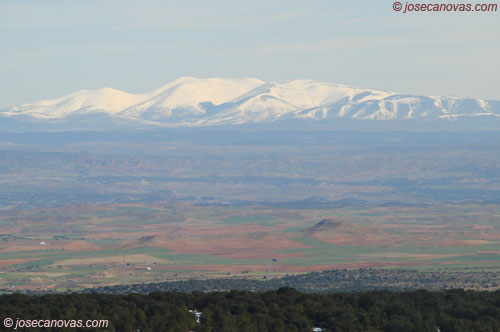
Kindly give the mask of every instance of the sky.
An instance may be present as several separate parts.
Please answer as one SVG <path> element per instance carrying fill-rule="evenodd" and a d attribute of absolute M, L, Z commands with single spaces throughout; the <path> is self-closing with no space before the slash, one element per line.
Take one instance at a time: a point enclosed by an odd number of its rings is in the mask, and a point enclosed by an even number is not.
<path fill-rule="evenodd" d="M 182 76 L 235 78 L 254 77 L 267 81 L 275 81 L 304 78 L 411 94 L 467 96 L 500 100 L 500 9 L 496 12 L 455 13 L 441 12 L 404 14 L 393 10 L 393 1 L 381 0 L 255 0 L 251 1 L 195 0 L 174 1 L 164 0 L 0 0 L 0 109 L 42 99 L 52 99 L 78 90 L 111 87 L 131 93 L 140 93 L 157 88 Z M 477 3 L 464 1 L 448 0 L 448 3 Z"/>

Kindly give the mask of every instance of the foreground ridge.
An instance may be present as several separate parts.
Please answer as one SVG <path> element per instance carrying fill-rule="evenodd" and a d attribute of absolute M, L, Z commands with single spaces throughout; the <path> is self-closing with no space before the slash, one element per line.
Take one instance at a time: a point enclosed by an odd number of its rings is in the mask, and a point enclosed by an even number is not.
<path fill-rule="evenodd" d="M 465 272 L 449 271 L 445 270 L 441 271 L 384 270 L 380 269 L 358 269 L 354 270 L 332 270 L 295 275 L 290 275 L 280 278 L 263 280 L 234 278 L 220 278 L 197 280 L 176 281 L 101 287 L 85 290 L 85 292 L 112 293 L 118 294 L 141 293 L 146 294 L 157 291 L 171 291 L 187 293 L 198 291 L 206 292 L 239 290 L 244 291 L 266 291 L 273 290 L 283 287 L 291 287 L 302 292 L 321 293 L 370 291 L 375 290 L 386 290 L 399 291 L 417 289 L 438 290 L 454 288 L 459 288 L 481 290 L 494 290 L 500 288 L 500 278 L 495 271 L 478 270 Z"/>
<path fill-rule="evenodd" d="M 89 321 L 96 322 L 99 331 L 245 331 L 253 332 L 276 331 L 323 331 L 436 332 L 498 331 L 500 292 L 489 292 L 465 291 L 460 289 L 437 292 L 431 292 L 422 290 L 396 293 L 384 291 L 348 294 L 303 294 L 291 288 L 284 287 L 274 291 L 262 292 L 197 293 L 187 294 L 157 292 L 147 295 L 78 294 L 31 296 L 17 294 L 0 296 L 0 300 L 4 307 L 5 322 L 10 325 L 23 327 L 27 318 L 36 317 L 38 324 L 44 327 L 35 327 L 33 331 L 41 331 L 57 320 L 75 325 Z"/>

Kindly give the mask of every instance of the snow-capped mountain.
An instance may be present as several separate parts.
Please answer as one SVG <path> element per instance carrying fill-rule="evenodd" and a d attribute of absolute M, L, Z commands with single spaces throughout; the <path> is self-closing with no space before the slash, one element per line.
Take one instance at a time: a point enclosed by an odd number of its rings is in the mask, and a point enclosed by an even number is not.
<path fill-rule="evenodd" d="M 201 79 L 188 77 L 178 79 L 158 89 L 141 94 L 132 94 L 109 88 L 94 90 L 83 90 L 63 97 L 26 104 L 0 110 L 0 123 L 6 119 L 18 121 L 64 123 L 68 121 L 88 121 L 94 117 L 104 117 L 116 123 L 122 123 L 171 127 L 194 126 L 203 126 L 276 122 L 287 119 L 303 120 L 350 119 L 389 120 L 436 119 L 453 120 L 461 118 L 484 117 L 500 119 L 500 101 L 489 101 L 471 98 L 406 95 L 390 92 L 308 80 L 296 80 L 277 82 L 264 82 L 255 78 L 233 79 Z"/>

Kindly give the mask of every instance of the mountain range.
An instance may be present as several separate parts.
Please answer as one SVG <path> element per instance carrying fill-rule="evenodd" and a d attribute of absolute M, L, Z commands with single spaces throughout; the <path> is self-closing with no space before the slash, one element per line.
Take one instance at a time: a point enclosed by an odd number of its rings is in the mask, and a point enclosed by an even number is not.
<path fill-rule="evenodd" d="M 110 125 L 116 126 L 163 127 L 194 127 L 249 124 L 277 123 L 287 120 L 315 122 L 350 120 L 403 121 L 420 120 L 448 122 L 477 119 L 500 123 L 500 101 L 485 100 L 476 98 L 437 96 L 426 96 L 410 95 L 309 80 L 295 80 L 272 82 L 265 82 L 256 78 L 226 79 L 217 78 L 203 79 L 188 77 L 183 77 L 152 91 L 140 94 L 132 94 L 110 88 L 104 88 L 96 90 L 82 90 L 56 99 L 39 101 L 20 105 L 0 110 L 0 126 L 7 127 L 21 124 L 40 125 L 51 125 L 60 128 L 77 126 L 81 129 L 104 128 Z"/>

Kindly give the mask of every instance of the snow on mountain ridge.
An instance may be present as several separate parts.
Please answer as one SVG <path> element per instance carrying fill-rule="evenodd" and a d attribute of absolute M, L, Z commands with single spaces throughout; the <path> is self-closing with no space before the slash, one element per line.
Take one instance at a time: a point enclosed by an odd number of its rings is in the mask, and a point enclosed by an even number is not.
<path fill-rule="evenodd" d="M 265 82 L 254 78 L 232 79 L 183 77 L 157 89 L 141 94 L 131 94 L 110 88 L 95 90 L 82 90 L 60 98 L 20 105 L 0 112 L 3 117 L 27 116 L 35 119 L 46 120 L 60 120 L 70 115 L 104 113 L 115 119 L 151 125 L 168 126 L 195 126 L 271 122 L 283 119 L 302 119 L 317 120 L 339 118 L 382 120 L 398 119 L 403 120 L 424 118 L 441 119 L 453 119 L 466 116 L 500 116 L 500 102 L 469 98 L 429 96 L 415 96 L 304 79 L 273 82 Z"/>
<path fill-rule="evenodd" d="M 202 114 L 205 112 L 199 104 L 208 102 L 217 105 L 227 102 L 253 89 L 264 82 L 254 78 L 240 79 L 220 79 L 216 78 L 208 79 L 199 79 L 188 77 L 183 77 L 149 93 L 142 94 L 145 97 L 143 101 L 124 110 L 121 115 L 127 117 L 140 117 L 141 113 L 151 108 L 165 110 L 166 115 L 172 115 L 172 110 L 182 108 L 186 108 L 195 113 Z"/>
<path fill-rule="evenodd" d="M 140 97 L 136 95 L 131 94 L 118 90 L 107 87 L 95 90 L 81 90 L 63 97 L 58 98 L 51 100 L 45 100 L 38 102 L 23 104 L 9 109 L 6 113 L 29 115 L 38 118 L 48 119 L 62 117 L 77 112 L 102 111 L 110 114 L 114 114 L 120 112 L 125 107 L 130 104 L 136 103 Z"/>

